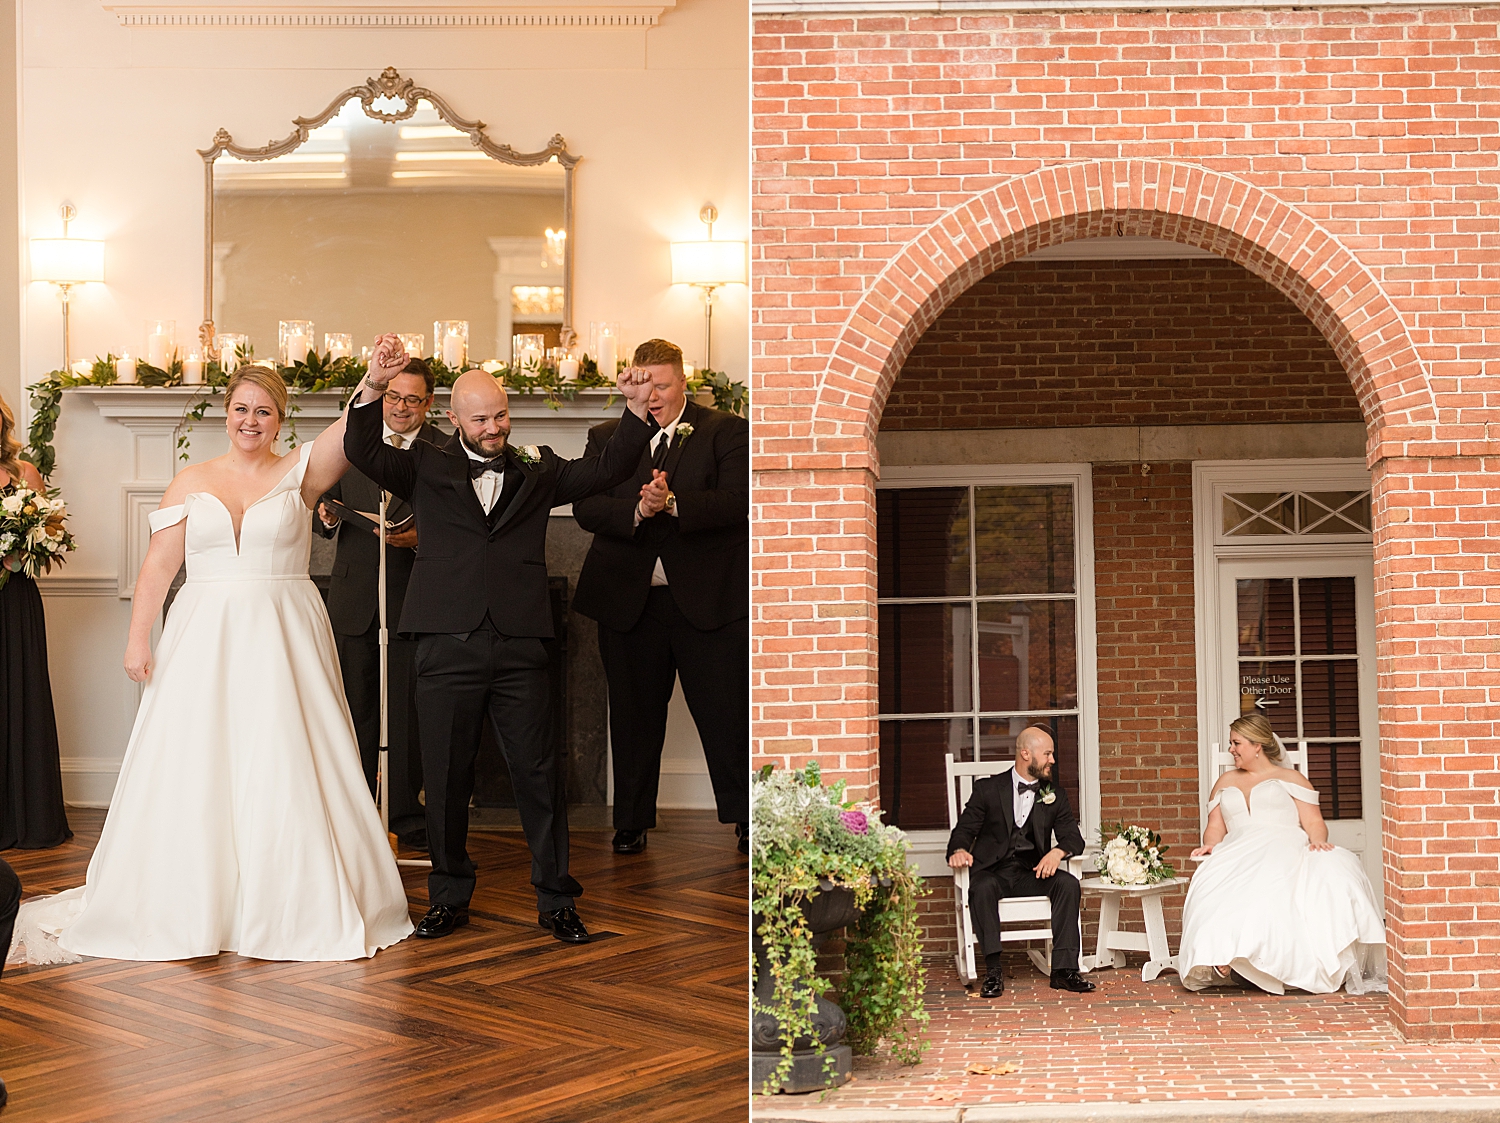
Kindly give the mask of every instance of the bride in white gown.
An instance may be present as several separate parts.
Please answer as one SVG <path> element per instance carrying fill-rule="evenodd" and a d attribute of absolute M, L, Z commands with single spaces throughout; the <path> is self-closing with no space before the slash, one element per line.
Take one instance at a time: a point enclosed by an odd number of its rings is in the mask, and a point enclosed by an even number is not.
<path fill-rule="evenodd" d="M 286 409 L 286 390 L 276 372 L 249 366 L 234 374 L 225 392 L 230 453 L 179 473 L 151 518 L 152 540 L 137 583 L 125 663 L 130 678 L 147 682 L 100 840 L 81 888 L 23 904 L 11 959 L 43 963 L 86 956 L 128 960 L 177 960 L 229 951 L 264 960 L 345 960 L 370 956 L 412 932 L 403 886 L 363 775 L 326 610 L 308 575 L 312 506 L 348 467 L 342 451 L 343 420 L 290 456 L 278 457 L 273 449 Z M 188 575 L 169 612 L 153 661 L 148 638 L 170 584 L 185 559 Z"/>
<path fill-rule="evenodd" d="M 1279 994 L 1290 988 L 1328 994 L 1343 987 L 1352 993 L 1384 989 L 1384 925 L 1368 878 L 1355 854 L 1327 843 L 1328 829 L 1318 809 L 1318 794 L 1299 772 L 1279 765 L 1281 752 L 1266 718 L 1251 714 L 1231 724 L 1230 752 L 1238 766 L 1220 777 L 1211 795 L 1203 845 L 1191 854 L 1208 857 L 1193 875 L 1184 908 L 1178 964 L 1181 982 L 1192 991 L 1232 982 L 1234 972 L 1264 990 Z"/>

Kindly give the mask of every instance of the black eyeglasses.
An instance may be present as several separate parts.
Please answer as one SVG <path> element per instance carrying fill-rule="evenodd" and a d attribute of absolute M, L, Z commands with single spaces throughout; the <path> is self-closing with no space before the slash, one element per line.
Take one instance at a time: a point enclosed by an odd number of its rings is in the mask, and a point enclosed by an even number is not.
<path fill-rule="evenodd" d="M 429 396 L 425 395 L 421 396 L 409 395 L 404 396 L 388 391 L 384 396 L 384 401 L 392 405 L 404 404 L 410 408 L 417 408 L 427 401 Z"/>

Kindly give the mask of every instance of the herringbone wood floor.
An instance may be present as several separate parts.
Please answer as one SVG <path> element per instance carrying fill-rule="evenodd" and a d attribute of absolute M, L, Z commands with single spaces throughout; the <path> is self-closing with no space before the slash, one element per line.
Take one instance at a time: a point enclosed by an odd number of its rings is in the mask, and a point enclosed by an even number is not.
<path fill-rule="evenodd" d="M 470 925 L 439 941 L 408 940 L 368 960 L 344 964 L 267 963 L 232 955 L 164 965 L 93 960 L 74 965 L 7 969 L 0 983 L 0 1072 L 12 1092 L 2 1123 L 174 1123 L 205 1120 L 432 1121 L 743 1121 L 747 1111 L 747 861 L 734 850 L 733 833 L 705 812 L 665 812 L 645 854 L 624 859 L 610 853 L 608 831 L 574 831 L 572 869 L 587 889 L 579 909 L 595 934 L 614 933 L 583 947 L 563 946 L 537 927 L 525 843 L 517 832 L 475 833 L 470 845 L 481 872 Z M 75 840 L 50 852 L 5 852 L 29 894 L 80 885 L 104 813 L 72 810 Z M 425 870 L 404 871 L 414 919 L 425 911 Z"/>

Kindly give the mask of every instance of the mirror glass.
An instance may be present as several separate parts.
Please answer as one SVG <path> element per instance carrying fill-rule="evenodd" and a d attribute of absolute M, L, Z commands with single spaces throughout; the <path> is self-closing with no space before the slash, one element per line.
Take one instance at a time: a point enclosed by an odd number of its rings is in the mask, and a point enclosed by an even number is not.
<path fill-rule="evenodd" d="M 567 168 L 554 156 L 546 163 L 528 166 L 501 162 L 474 145 L 469 134 L 444 122 L 431 100 L 419 99 L 410 117 L 387 123 L 369 116 L 359 98 L 353 96 L 300 146 L 271 160 L 249 160 L 225 150 L 212 161 L 212 316 L 217 332 L 244 333 L 261 359 L 277 354 L 279 320 L 312 321 L 314 349 L 325 352 L 325 334 L 348 333 L 356 356 L 382 331 L 422 334 L 424 356 L 434 353 L 434 321 L 467 320 L 469 361 L 509 360 L 514 333 L 542 334 L 552 348 L 565 328 Z"/>

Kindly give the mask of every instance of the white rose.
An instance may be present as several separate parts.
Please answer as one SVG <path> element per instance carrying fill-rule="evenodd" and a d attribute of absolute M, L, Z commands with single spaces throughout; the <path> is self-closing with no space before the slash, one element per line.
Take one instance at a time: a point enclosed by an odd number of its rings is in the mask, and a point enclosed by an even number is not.
<path fill-rule="evenodd" d="M 13 494 L 0 500 L 0 508 L 3 508 L 5 513 L 13 515 L 19 514 L 25 502 L 24 497 L 18 494 Z"/>

